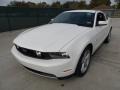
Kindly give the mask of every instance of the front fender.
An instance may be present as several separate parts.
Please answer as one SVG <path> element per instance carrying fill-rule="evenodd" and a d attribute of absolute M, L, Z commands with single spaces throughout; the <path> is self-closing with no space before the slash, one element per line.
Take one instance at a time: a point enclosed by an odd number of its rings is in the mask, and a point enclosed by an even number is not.
<path fill-rule="evenodd" d="M 77 65 L 80 57 L 81 57 L 81 55 L 85 48 L 91 43 L 89 38 L 85 37 L 87 38 L 82 38 L 82 40 L 78 38 L 77 39 L 72 41 L 62 49 L 62 51 L 66 51 L 70 56 L 71 62 L 70 60 L 71 66 L 74 70 L 75 71 Z"/>

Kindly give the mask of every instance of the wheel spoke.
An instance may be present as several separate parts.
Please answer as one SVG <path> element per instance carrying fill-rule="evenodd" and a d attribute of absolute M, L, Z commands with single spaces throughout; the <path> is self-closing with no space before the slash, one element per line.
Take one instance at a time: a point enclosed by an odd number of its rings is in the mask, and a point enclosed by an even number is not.
<path fill-rule="evenodd" d="M 90 51 L 86 51 L 83 56 L 82 61 L 81 72 L 83 73 L 87 70 L 90 60 Z"/>

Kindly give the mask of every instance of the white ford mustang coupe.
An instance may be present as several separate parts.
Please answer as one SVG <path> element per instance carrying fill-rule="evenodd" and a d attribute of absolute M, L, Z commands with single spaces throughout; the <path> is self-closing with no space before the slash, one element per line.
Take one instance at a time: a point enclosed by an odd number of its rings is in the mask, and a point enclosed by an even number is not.
<path fill-rule="evenodd" d="M 98 47 L 104 42 L 108 43 L 110 40 L 112 27 L 110 23 L 110 18 L 107 17 L 102 11 L 92 10 L 73 10 L 71 11 L 66 11 L 62 13 L 50 21 L 49 24 L 44 25 L 32 28 L 25 31 L 18 36 L 13 42 L 14 44 L 11 51 L 15 58 L 25 67 L 29 70 L 33 72 L 38 73 L 41 75 L 45 76 L 54 77 L 61 79 L 65 77 L 72 76 L 70 75 L 84 76 L 88 70 L 90 64 L 91 58 L 91 57 Z"/>

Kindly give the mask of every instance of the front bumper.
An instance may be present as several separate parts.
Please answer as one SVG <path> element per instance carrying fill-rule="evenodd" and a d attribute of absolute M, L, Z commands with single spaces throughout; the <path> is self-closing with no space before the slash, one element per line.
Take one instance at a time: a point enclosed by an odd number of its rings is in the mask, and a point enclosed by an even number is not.
<path fill-rule="evenodd" d="M 72 67 L 70 66 L 72 66 L 71 59 L 58 59 L 46 60 L 38 59 L 30 57 L 24 55 L 18 51 L 17 50 L 15 47 L 16 46 L 13 46 L 11 51 L 14 56 L 20 63 L 26 67 L 27 67 L 33 70 L 42 72 L 47 73 L 54 76 L 59 77 L 65 77 L 70 75 L 74 73 L 74 71 Z"/>

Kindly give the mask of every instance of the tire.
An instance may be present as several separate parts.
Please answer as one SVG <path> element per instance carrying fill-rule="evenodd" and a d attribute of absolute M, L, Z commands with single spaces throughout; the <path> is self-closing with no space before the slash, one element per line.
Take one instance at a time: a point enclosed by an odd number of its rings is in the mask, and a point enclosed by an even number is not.
<path fill-rule="evenodd" d="M 87 47 L 83 52 L 80 58 L 76 69 L 75 74 L 80 77 L 84 76 L 87 72 L 90 64 L 91 58 L 91 48 L 89 47 Z M 88 53 L 88 59 L 90 60 L 86 61 L 85 59 L 85 55 L 86 57 Z M 86 65 L 86 66 L 85 67 L 85 65 Z"/>
<path fill-rule="evenodd" d="M 112 28 L 111 28 L 107 37 L 104 42 L 105 43 L 109 43 L 111 39 L 111 32 Z"/>

